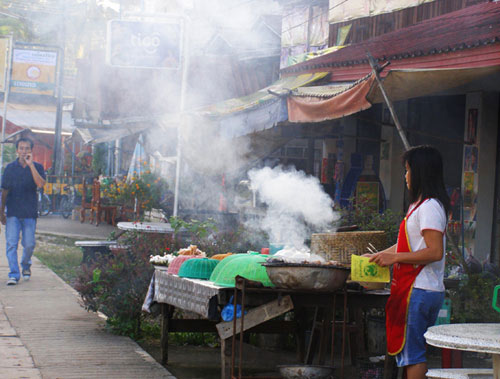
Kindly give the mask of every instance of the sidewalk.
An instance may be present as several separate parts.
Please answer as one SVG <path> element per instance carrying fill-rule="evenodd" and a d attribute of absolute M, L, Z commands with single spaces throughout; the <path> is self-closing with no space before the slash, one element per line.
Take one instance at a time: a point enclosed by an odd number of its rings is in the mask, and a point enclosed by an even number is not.
<path fill-rule="evenodd" d="M 32 278 L 29 282 L 20 281 L 17 286 L 6 286 L 8 266 L 5 254 L 5 240 L 3 226 L 0 235 L 0 370 L 2 378 L 176 378 L 128 337 L 112 335 L 104 330 L 104 321 L 95 314 L 87 312 L 79 303 L 79 297 L 75 291 L 35 258 L 33 259 Z M 40 219 L 40 229 L 78 238 L 95 239 L 105 239 L 109 232 L 99 226 L 81 225 L 77 222 L 63 219 L 59 216 L 49 216 L 45 220 Z M 86 236 L 78 226 L 91 227 L 92 234 Z M 47 224 L 52 227 L 43 228 L 42 224 Z"/>

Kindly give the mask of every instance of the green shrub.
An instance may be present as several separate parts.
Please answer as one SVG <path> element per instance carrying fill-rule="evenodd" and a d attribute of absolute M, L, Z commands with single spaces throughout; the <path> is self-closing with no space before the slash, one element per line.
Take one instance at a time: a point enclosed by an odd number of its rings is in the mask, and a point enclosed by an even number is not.
<path fill-rule="evenodd" d="M 92 311 L 99 311 L 108 316 L 107 324 L 114 332 L 137 339 L 141 337 L 141 321 L 143 316 L 141 309 L 154 269 L 149 260 L 150 255 L 163 254 L 170 241 L 163 238 L 156 238 L 146 233 L 129 232 L 121 242 L 129 248 L 123 249 L 113 249 L 110 256 L 102 256 L 92 264 L 82 265 L 75 287 L 82 297 L 86 308 Z"/>
<path fill-rule="evenodd" d="M 456 323 L 493 322 L 497 323 L 500 322 L 500 313 L 496 312 L 492 307 L 493 290 L 496 285 L 500 285 L 500 278 L 494 276 L 484 272 L 481 273 L 469 274 L 463 277 L 457 289 L 448 290 L 449 296 L 452 302 L 451 321 Z"/>
<path fill-rule="evenodd" d="M 386 232 L 387 236 L 387 241 L 390 246 L 396 243 L 399 230 L 399 226 L 403 217 L 402 213 L 395 212 L 390 209 L 387 209 L 381 213 L 374 209 L 370 201 L 365 197 L 359 197 L 351 208 L 345 208 L 340 210 L 341 216 L 339 226 L 344 226 L 357 225 L 361 231 L 382 230 Z"/>

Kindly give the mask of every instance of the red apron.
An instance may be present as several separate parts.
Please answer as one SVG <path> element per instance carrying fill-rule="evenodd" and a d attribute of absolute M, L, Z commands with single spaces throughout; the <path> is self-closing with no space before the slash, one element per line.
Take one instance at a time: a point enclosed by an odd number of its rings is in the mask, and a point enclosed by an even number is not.
<path fill-rule="evenodd" d="M 393 278 L 391 284 L 391 293 L 386 306 L 386 320 L 387 350 L 389 355 L 396 355 L 402 351 L 406 341 L 406 328 L 409 304 L 414 282 L 416 278 L 425 265 L 417 265 L 402 263 L 396 263 L 393 267 Z M 396 253 L 407 253 L 412 251 L 409 241 L 406 224 L 407 220 L 411 215 L 424 201 L 420 201 L 407 215 L 403 220 L 400 225 L 397 243 Z"/>

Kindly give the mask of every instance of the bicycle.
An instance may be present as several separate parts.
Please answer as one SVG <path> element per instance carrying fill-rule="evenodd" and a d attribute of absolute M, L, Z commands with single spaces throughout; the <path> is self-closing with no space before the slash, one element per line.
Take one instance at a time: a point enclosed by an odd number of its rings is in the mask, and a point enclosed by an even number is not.
<path fill-rule="evenodd" d="M 67 219 L 72 213 L 73 208 L 75 203 L 75 190 L 73 186 L 65 187 L 65 191 L 69 192 L 69 196 L 67 195 L 62 195 L 60 203 L 59 208 L 63 217 L 63 218 Z"/>
<path fill-rule="evenodd" d="M 50 197 L 46 194 L 44 193 L 43 189 L 39 189 L 38 192 L 38 215 L 41 216 L 45 216 L 49 214 L 50 213 L 51 205 L 51 201 Z"/>

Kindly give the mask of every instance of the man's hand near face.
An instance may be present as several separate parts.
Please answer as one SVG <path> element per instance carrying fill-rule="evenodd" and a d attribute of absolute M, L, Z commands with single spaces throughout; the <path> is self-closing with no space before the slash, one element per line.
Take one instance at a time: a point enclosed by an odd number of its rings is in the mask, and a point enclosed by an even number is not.
<path fill-rule="evenodd" d="M 33 158 L 31 153 L 27 154 L 26 154 L 25 158 L 24 158 L 27 165 L 31 167 L 33 164 Z"/>

